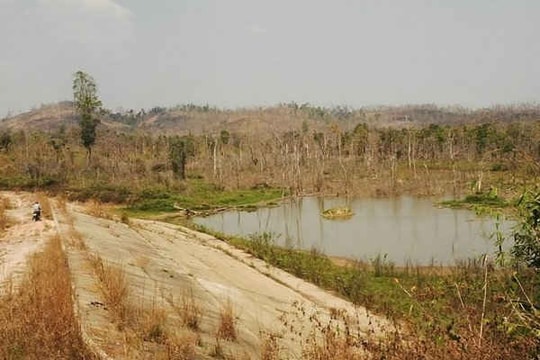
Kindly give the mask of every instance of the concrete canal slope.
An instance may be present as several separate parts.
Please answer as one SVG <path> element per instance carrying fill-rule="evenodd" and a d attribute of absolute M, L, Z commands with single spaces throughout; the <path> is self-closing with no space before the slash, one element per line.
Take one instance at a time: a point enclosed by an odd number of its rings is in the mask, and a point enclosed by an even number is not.
<path fill-rule="evenodd" d="M 302 348 L 313 334 L 327 324 L 344 329 L 344 319 L 357 330 L 371 334 L 380 334 L 387 325 L 382 319 L 369 315 L 367 311 L 304 281 L 296 278 L 210 236 L 167 223 L 131 219 L 125 223 L 116 219 L 94 216 L 83 206 L 52 201 L 54 212 L 54 226 L 62 238 L 69 262 L 75 294 L 74 304 L 80 320 L 83 336 L 91 348 L 102 358 L 127 359 L 208 358 L 259 359 L 264 348 L 278 342 L 282 358 L 301 358 Z M 108 276 L 127 286 L 120 296 L 121 310 L 106 295 Z M 232 319 L 233 329 L 222 328 L 227 314 Z M 186 320 L 186 314 L 194 315 L 196 325 Z"/>

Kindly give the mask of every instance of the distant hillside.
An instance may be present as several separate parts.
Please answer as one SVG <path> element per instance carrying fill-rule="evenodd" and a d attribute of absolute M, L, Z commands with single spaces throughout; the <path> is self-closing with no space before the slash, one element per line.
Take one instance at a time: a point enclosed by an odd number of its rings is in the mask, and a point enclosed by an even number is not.
<path fill-rule="evenodd" d="M 59 103 L 44 105 L 37 109 L 14 116 L 2 119 L 0 122 L 0 129 L 15 132 L 20 130 L 33 131 L 31 130 L 48 131 L 57 131 L 62 126 L 66 127 L 77 126 L 78 118 L 74 111 L 73 103 L 69 101 Z M 128 130 L 129 127 L 116 121 L 112 121 L 107 117 L 102 117 L 102 123 L 108 127 Z"/>
<path fill-rule="evenodd" d="M 51 131 L 56 130 L 63 125 L 67 126 L 76 124 L 76 119 L 71 102 L 64 102 L 56 104 L 44 105 L 39 108 L 15 116 L 2 119 L 0 123 L 0 129 L 15 131 L 22 130 L 38 130 Z"/>
<path fill-rule="evenodd" d="M 180 134 L 216 134 L 224 130 L 232 133 L 247 134 L 270 135 L 291 131 L 315 131 L 331 126 L 337 126 L 344 130 L 349 130 L 361 122 L 376 127 L 392 127 L 415 126 L 434 124 L 438 125 L 492 122 L 505 122 L 529 120 L 540 120 L 540 105 L 497 106 L 473 110 L 460 107 L 439 107 L 431 104 L 423 105 L 390 106 L 368 107 L 356 109 L 341 106 L 330 108 L 317 107 L 306 104 L 289 103 L 271 107 L 230 110 L 224 110 L 211 107 L 188 104 L 171 108 L 156 107 L 149 110 L 115 112 L 103 110 L 100 118 L 104 127 L 119 131 L 132 131 L 141 130 L 153 133 Z M 77 125 L 77 117 L 74 111 L 72 102 L 67 101 L 61 103 L 46 105 L 28 112 L 4 119 L 0 123 L 0 130 L 31 130 L 54 131 L 63 126 L 69 127 Z"/>

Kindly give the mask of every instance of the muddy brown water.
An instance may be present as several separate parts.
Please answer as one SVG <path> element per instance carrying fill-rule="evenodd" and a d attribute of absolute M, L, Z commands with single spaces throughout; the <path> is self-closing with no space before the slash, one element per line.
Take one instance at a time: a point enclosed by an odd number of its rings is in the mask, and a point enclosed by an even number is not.
<path fill-rule="evenodd" d="M 328 255 L 339 256 L 369 261 L 380 255 L 399 266 L 408 263 L 420 265 L 453 265 L 458 260 L 464 260 L 488 254 L 494 254 L 496 250 L 493 238 L 498 226 L 507 236 L 513 224 L 508 220 L 498 220 L 488 217 L 480 217 L 470 210 L 441 208 L 437 207 L 432 199 L 405 197 L 389 199 L 360 199 L 347 201 L 343 199 L 306 197 L 287 201 L 276 207 L 258 209 L 252 212 L 240 211 L 229 211 L 203 218 L 196 218 L 195 223 L 225 234 L 247 236 L 264 233 L 272 233 L 276 244 L 281 246 L 305 249 L 317 249 Z M 328 220 L 321 216 L 322 211 L 332 207 L 347 205 L 352 208 L 354 215 L 350 219 L 336 220 Z"/>

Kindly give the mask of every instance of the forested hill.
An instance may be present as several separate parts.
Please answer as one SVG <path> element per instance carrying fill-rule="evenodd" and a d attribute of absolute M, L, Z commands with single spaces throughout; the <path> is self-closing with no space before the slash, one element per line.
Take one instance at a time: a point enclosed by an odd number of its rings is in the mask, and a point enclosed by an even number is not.
<path fill-rule="evenodd" d="M 540 105 L 526 104 L 522 105 L 500 106 L 478 109 L 469 109 L 461 107 L 440 107 L 433 105 L 380 106 L 355 109 L 343 106 L 326 108 L 303 104 L 289 103 L 268 107 L 250 108 L 233 110 L 219 109 L 214 107 L 189 104 L 169 108 L 157 107 L 147 110 L 127 110 L 121 111 L 101 110 L 100 119 L 103 127 L 126 131 L 139 129 L 153 133 L 169 133 L 188 134 L 217 133 L 223 130 L 236 133 L 249 133 L 272 134 L 305 129 L 320 129 L 335 124 L 345 131 L 353 128 L 361 122 L 374 127 L 406 127 L 433 124 L 441 125 L 540 120 Z M 28 112 L 4 118 L 0 122 L 0 130 L 31 130 L 54 131 L 63 126 L 69 127 L 77 124 L 77 117 L 74 111 L 72 102 L 67 101 L 55 104 L 45 105 Z"/>

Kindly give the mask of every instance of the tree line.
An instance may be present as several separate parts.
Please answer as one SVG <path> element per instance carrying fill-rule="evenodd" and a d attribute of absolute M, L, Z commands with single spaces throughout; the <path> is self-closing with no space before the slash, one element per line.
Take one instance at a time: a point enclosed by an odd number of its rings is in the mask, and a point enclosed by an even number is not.
<path fill-rule="evenodd" d="M 78 117 L 78 127 L 64 126 L 52 132 L 30 131 L 0 132 L 0 185 L 30 187 L 34 186 L 76 187 L 113 185 L 136 189 L 151 187 L 172 188 L 189 177 L 200 178 L 224 188 L 243 188 L 263 185 L 284 188 L 291 194 L 326 193 L 381 195 L 408 192 L 430 195 L 464 188 L 475 182 L 479 191 L 485 183 L 507 181 L 533 182 L 540 173 L 540 117 L 534 118 L 534 107 L 493 109 L 494 113 L 522 114 L 514 121 L 501 121 L 500 117 L 482 122 L 451 124 L 416 124 L 412 122 L 399 126 L 384 126 L 366 120 L 367 112 L 337 106 L 330 112 L 324 108 L 292 103 L 279 105 L 286 120 L 298 113 L 304 121 L 292 128 L 255 133 L 225 129 L 186 135 L 149 133 L 140 130 L 120 131 L 101 125 L 100 119 L 113 113 L 103 109 L 94 79 L 84 71 L 77 71 L 73 77 L 74 111 Z M 207 106 L 188 105 L 176 110 L 201 113 L 205 116 L 220 116 L 218 109 Z M 437 107 L 427 106 L 401 109 L 431 114 L 441 110 Z M 305 116 L 327 118 L 315 126 Z M 166 113 L 166 108 L 155 108 L 148 111 L 154 115 Z M 146 116 L 146 112 L 131 113 L 135 122 Z"/>
<path fill-rule="evenodd" d="M 457 171 L 504 171 L 534 178 L 539 175 L 540 151 L 540 121 L 505 123 L 487 123 L 475 125 L 433 125 L 405 128 L 375 128 L 359 122 L 352 130 L 346 131 L 332 123 L 322 130 L 301 129 L 261 136 L 235 133 L 223 130 L 215 134 L 189 135 L 155 135 L 143 132 L 126 133 L 99 126 L 97 120 L 81 120 L 81 127 L 64 127 L 52 133 L 22 130 L 14 133 L 6 132 L 0 134 L 0 145 L 2 164 L 0 176 L 4 178 L 18 177 L 21 181 L 41 185 L 48 183 L 65 184 L 122 182 L 129 179 L 125 184 L 141 183 L 166 185 L 190 176 L 199 176 L 225 187 L 253 186 L 259 183 L 285 187 L 295 192 L 323 192 L 332 188 L 331 184 L 338 182 L 340 188 L 353 185 L 355 181 L 367 177 L 399 181 L 401 177 L 419 180 L 429 172 L 438 170 Z"/>

